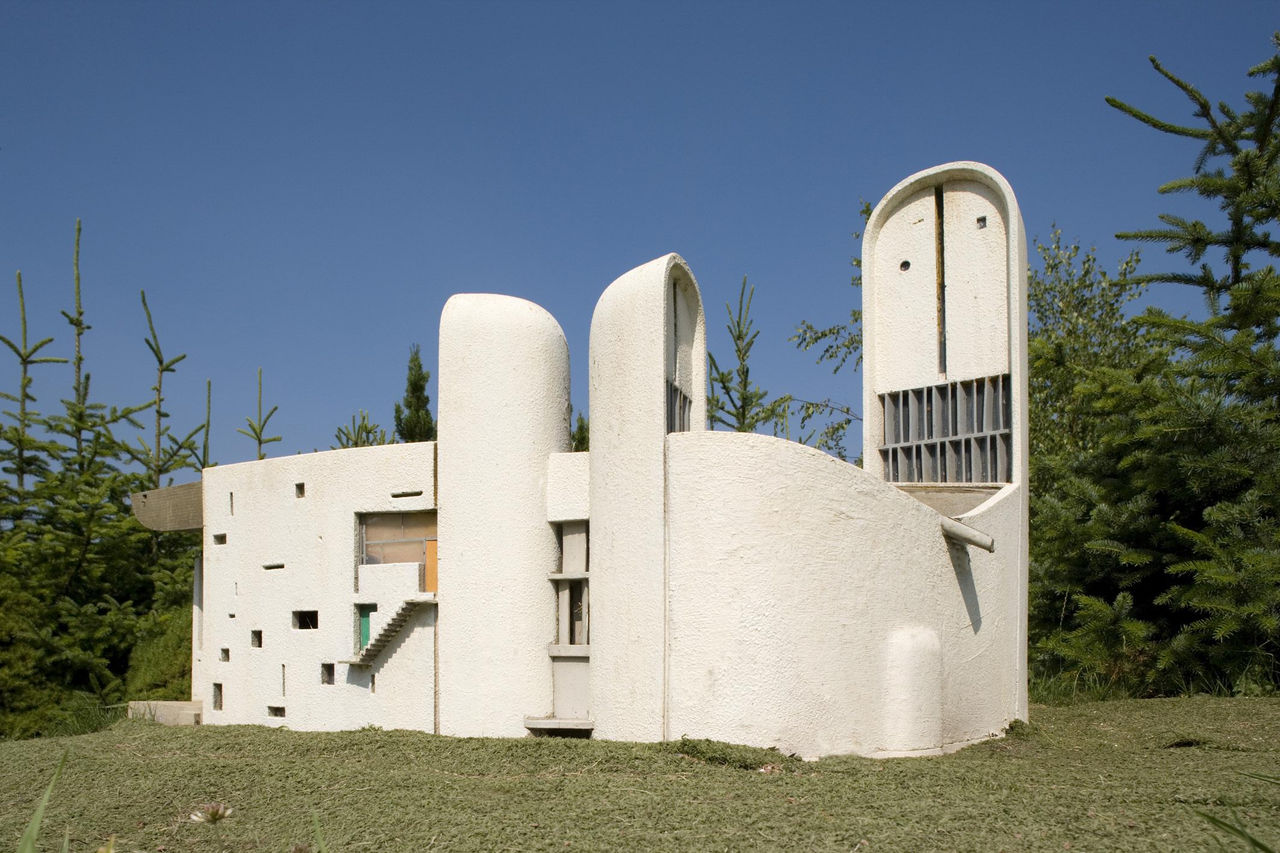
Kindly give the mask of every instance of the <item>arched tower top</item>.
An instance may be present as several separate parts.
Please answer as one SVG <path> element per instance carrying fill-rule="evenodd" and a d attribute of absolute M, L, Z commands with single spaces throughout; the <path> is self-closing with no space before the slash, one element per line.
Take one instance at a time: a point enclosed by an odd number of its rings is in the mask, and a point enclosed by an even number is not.
<path fill-rule="evenodd" d="M 876 207 L 865 231 L 863 256 L 864 402 L 864 465 L 887 480 L 899 482 L 1021 482 L 1025 480 L 1026 332 L 1026 247 L 1023 221 L 1011 186 L 999 172 L 981 163 L 963 161 L 945 164 L 916 173 L 895 186 Z"/>

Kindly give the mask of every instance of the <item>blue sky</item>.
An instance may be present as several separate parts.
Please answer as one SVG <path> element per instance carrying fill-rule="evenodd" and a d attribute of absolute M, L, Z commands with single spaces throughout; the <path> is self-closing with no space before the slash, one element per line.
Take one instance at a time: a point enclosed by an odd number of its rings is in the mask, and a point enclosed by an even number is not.
<path fill-rule="evenodd" d="M 214 383 L 213 457 L 224 464 L 252 458 L 252 442 L 235 432 L 254 407 L 256 369 L 262 367 L 277 455 L 330 447 L 335 429 L 360 408 L 390 429 L 392 404 L 402 396 L 409 345 L 419 342 L 434 377 L 439 312 L 451 292 L 501 292 L 532 299 L 556 315 L 569 338 L 576 407 L 585 408 L 589 315 L 602 288 L 630 268 L 671 250 L 687 258 L 704 294 L 712 351 L 726 352 L 725 310 L 745 274 L 757 288 L 755 376 L 770 392 L 860 400 L 857 375 L 833 375 L 786 341 L 800 320 L 823 325 L 846 317 L 856 293 L 848 286 L 860 198 L 874 202 L 907 174 L 950 160 L 977 159 L 1000 169 L 1017 192 L 1029 235 L 1048 238 L 1052 223 L 1097 249 L 1110 270 L 1125 251 L 1114 232 L 1153 225 L 1162 210 L 1196 210 L 1193 200 L 1161 198 L 1154 188 L 1189 171 L 1196 149 L 1141 126 L 1103 103 L 1112 94 L 1169 119 L 1189 119 L 1189 103 L 1146 62 L 1151 53 L 1216 99 L 1241 104 L 1248 67 L 1268 57 L 1276 7 L 1269 3 L 619 3 L 585 2 L 313 3 L 29 3 L 0 1 L 0 272 L 0 334 L 18 334 L 13 271 L 22 270 L 33 337 L 55 336 L 54 354 L 68 355 L 72 339 L 59 311 L 70 306 L 73 222 L 84 220 L 81 263 L 95 398 L 118 404 L 146 400 L 153 379 L 138 291 L 145 288 L 166 352 L 188 356 L 166 383 L 175 430 L 187 431 L 203 417 L 205 379 Z M 42 370 L 34 390 L 46 410 L 68 393 L 69 370 Z M 1169 291 L 1154 299 L 1177 313 L 1198 308 L 1194 295 Z M 0 361 L 0 389 L 16 391 L 16 365 Z M 1148 249 L 1144 268 L 1182 263 Z"/>

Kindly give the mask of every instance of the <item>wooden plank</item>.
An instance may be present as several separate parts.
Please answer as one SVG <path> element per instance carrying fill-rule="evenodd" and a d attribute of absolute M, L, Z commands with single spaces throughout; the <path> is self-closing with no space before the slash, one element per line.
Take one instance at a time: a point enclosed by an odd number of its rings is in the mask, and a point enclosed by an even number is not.
<path fill-rule="evenodd" d="M 198 482 L 168 487 L 132 494 L 130 498 L 133 514 L 146 528 L 159 531 L 172 531 L 201 530 L 203 526 L 202 513 L 202 484 Z"/>

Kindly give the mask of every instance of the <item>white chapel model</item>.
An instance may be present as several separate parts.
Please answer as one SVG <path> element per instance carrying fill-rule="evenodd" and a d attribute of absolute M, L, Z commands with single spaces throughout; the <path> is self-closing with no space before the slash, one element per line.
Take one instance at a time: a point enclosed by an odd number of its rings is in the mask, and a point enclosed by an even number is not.
<path fill-rule="evenodd" d="M 679 255 L 668 254 L 621 275 L 600 296 L 590 329 L 590 452 L 570 452 L 570 378 L 567 342 L 558 322 L 539 306 L 511 296 L 460 293 L 447 301 L 440 321 L 437 441 L 339 450 L 204 469 L 193 521 L 166 509 L 166 489 L 136 497 L 136 513 L 152 527 L 203 529 L 203 554 L 194 589 L 192 694 L 204 724 L 263 724 L 318 731 L 378 725 L 461 736 L 573 735 L 642 742 L 694 737 L 771 747 L 808 758 L 834 754 L 889 756 L 938 754 L 996 735 L 1026 714 L 1027 471 L 1025 237 L 1014 193 L 1000 174 L 979 163 L 961 162 L 919 172 L 889 191 L 868 222 L 864 246 L 864 468 L 779 437 L 707 430 L 705 316 L 695 276 Z"/>

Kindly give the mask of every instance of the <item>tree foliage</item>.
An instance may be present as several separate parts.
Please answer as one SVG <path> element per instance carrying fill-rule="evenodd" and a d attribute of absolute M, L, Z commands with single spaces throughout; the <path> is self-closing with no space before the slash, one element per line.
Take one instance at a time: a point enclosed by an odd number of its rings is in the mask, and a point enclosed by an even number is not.
<path fill-rule="evenodd" d="M 738 432 L 754 432 L 761 427 L 770 426 L 776 431 L 785 425 L 791 399 L 788 395 L 770 399 L 768 392 L 757 385 L 750 377 L 750 355 L 759 334 L 749 316 L 755 286 L 748 288 L 747 277 L 743 277 L 736 311 L 726 302 L 727 327 L 733 347 L 735 363 L 727 368 L 721 368 L 713 354 L 708 352 L 710 392 L 707 401 L 708 427 L 720 426 Z"/>
<path fill-rule="evenodd" d="M 803 320 L 790 340 L 799 349 L 806 352 L 817 349 L 817 364 L 832 364 L 832 373 L 837 374 L 848 365 L 855 370 L 861 366 L 863 349 L 862 311 L 861 306 L 862 268 L 861 257 L 856 255 L 850 260 L 854 271 L 849 284 L 858 292 L 857 307 L 850 308 L 849 322 L 820 327 Z M 852 403 L 829 397 L 821 400 L 795 400 L 795 409 L 800 419 L 800 441 L 811 444 L 844 459 L 847 454 L 845 439 L 850 426 L 862 416 Z M 864 227 L 873 212 L 870 203 L 863 201 L 858 211 Z M 863 235 L 860 229 L 851 235 L 856 241 Z M 810 424 L 819 425 L 816 429 L 810 429 Z"/>
<path fill-rule="evenodd" d="M 405 442 L 435 441 L 436 437 L 436 426 L 429 407 L 430 399 L 426 392 L 426 387 L 431 374 L 423 369 L 419 344 L 414 344 L 411 348 L 408 364 L 405 395 L 402 403 L 398 402 L 394 407 L 394 431 L 399 440 Z"/>
<path fill-rule="evenodd" d="M 359 410 L 358 417 L 353 414 L 350 426 L 340 426 L 335 433 L 336 444 L 331 449 L 373 446 L 394 443 L 388 436 L 385 430 L 376 423 L 371 422 L 367 411 Z"/>
<path fill-rule="evenodd" d="M 1042 638 L 1040 664 L 1049 669 L 1151 693 L 1216 688 L 1239 692 L 1270 691 L 1280 684 L 1280 467 L 1280 278 L 1275 269 L 1280 243 L 1271 236 L 1280 208 L 1280 35 L 1275 36 L 1273 57 L 1249 71 L 1268 88 L 1247 93 L 1243 108 L 1217 104 L 1152 58 L 1153 67 L 1189 98 L 1196 121 L 1192 127 L 1164 121 L 1112 97 L 1110 105 L 1163 133 L 1198 143 L 1191 175 L 1163 184 L 1160 193 L 1195 193 L 1213 204 L 1218 220 L 1212 223 L 1168 214 L 1160 216 L 1163 226 L 1117 236 L 1163 247 L 1189 266 L 1131 277 L 1131 282 L 1197 287 L 1205 297 L 1209 317 L 1198 321 L 1149 310 L 1140 323 L 1149 347 L 1128 363 L 1097 370 L 1075 389 L 1080 405 L 1097 419 L 1096 430 L 1065 467 L 1056 495 L 1042 503 L 1038 526 L 1042 556 L 1059 549 L 1047 571 L 1064 592 L 1058 627 Z"/>
<path fill-rule="evenodd" d="M 134 415 L 163 405 L 163 394 L 154 386 L 152 401 L 120 408 L 93 401 L 83 344 L 90 327 L 82 305 L 79 266 L 80 223 L 76 225 L 73 310 L 62 312 L 72 330 L 71 383 L 59 410 L 41 411 L 32 389 L 30 369 L 33 365 L 66 363 L 67 359 L 37 354 L 52 338 L 29 343 L 25 302 L 19 286 L 19 345 L 4 339 L 18 362 L 17 393 L 3 392 L 12 402 L 0 439 L 0 581 L 0 738 L 57 731 L 77 709 L 126 698 L 124 683 L 133 653 L 150 645 L 165 630 L 189 624 L 191 570 L 198 542 L 192 535 L 145 531 L 131 514 L 127 496 L 154 486 L 157 477 L 185 467 L 198 427 L 182 441 L 171 439 L 161 416 L 160 434 L 169 444 L 130 443 L 120 433 L 142 429 Z M 147 687 L 150 696 L 184 699 L 189 693 L 188 650 L 168 652 L 163 672 Z M 182 358 L 164 358 L 149 316 L 148 326 L 158 363 L 172 368 Z M 163 448 L 158 467 L 152 451 Z"/>

